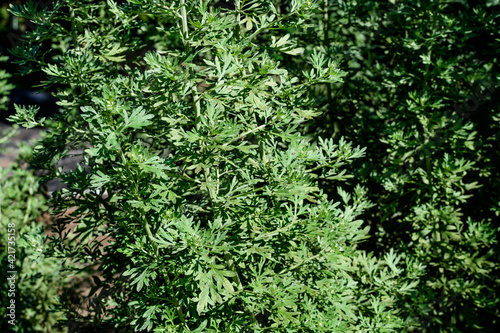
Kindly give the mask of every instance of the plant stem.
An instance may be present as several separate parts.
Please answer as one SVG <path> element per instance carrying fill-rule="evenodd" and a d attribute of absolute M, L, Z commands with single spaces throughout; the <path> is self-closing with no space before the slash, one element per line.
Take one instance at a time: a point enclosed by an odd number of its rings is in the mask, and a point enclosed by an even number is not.
<path fill-rule="evenodd" d="M 182 29 L 184 40 L 184 45 L 186 48 L 187 43 L 187 39 L 189 38 L 188 34 L 187 17 L 185 0 L 181 0 L 180 2 L 181 6 L 181 13 L 182 25 Z"/>
<path fill-rule="evenodd" d="M 235 36 L 238 36 L 239 39 L 241 32 L 240 24 L 241 18 L 240 10 L 241 12 L 241 1 L 235 1 L 235 9 L 237 13 L 237 15 L 236 19 L 238 24 L 235 27 Z"/>
<path fill-rule="evenodd" d="M 183 312 L 180 306 L 180 304 L 178 300 L 174 290 L 172 286 L 172 283 L 167 273 L 163 267 L 161 271 L 169 287 L 172 291 L 172 300 L 179 316 L 179 318 L 185 327 L 186 328 L 187 328 L 189 332 L 190 330 L 188 326 Z"/>
<path fill-rule="evenodd" d="M 248 130 L 248 131 L 241 134 L 236 138 L 227 142 L 221 146 L 226 146 L 244 137 L 249 134 L 257 131 L 263 129 L 266 125 L 267 124 L 263 124 L 251 130 Z"/>
<path fill-rule="evenodd" d="M 190 54 L 190 46 L 188 42 L 189 34 L 187 22 L 188 22 L 187 17 L 185 0 L 181 0 L 180 5 L 181 3 L 181 15 L 182 27 L 183 41 L 186 55 Z M 195 126 L 198 131 L 200 128 L 201 111 L 200 102 L 198 97 L 197 86 L 195 82 L 193 82 L 193 86 L 191 89 L 192 92 L 193 106 L 195 110 Z M 189 69 L 190 74 L 195 74 L 192 68 Z"/>
<path fill-rule="evenodd" d="M 323 44 L 329 55 L 330 46 L 329 43 L 329 37 L 328 35 L 330 30 L 329 17 L 329 6 L 328 8 L 329 1 L 325 0 L 324 7 L 324 36 Z M 331 109 L 333 105 L 332 87 L 332 83 L 330 82 L 326 82 L 327 88 L 327 100 L 328 106 L 326 115 L 328 118 L 328 115 L 332 114 Z M 335 124 L 337 123 L 335 120 L 334 127 L 334 136 L 336 133 Z"/>

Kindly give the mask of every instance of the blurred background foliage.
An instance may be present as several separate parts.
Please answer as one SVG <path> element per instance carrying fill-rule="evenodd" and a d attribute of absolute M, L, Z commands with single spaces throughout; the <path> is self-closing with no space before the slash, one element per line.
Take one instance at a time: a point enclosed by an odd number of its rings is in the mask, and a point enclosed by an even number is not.
<path fill-rule="evenodd" d="M 27 160 L 30 150 L 26 144 L 22 149 L 21 156 L 18 162 L 8 167 L 0 167 L 0 223 L 2 237 L 0 241 L 0 263 L 4 269 L 0 272 L 2 291 L 0 298 L 1 305 L 10 304 L 11 297 L 7 293 L 9 287 L 7 278 L 12 275 L 7 272 L 9 260 L 8 254 L 7 231 L 9 224 L 15 224 L 15 231 L 16 241 L 14 247 L 16 251 L 15 298 L 15 327 L 8 323 L 11 318 L 7 316 L 8 309 L 4 305 L 0 310 L 0 327 L 3 332 L 66 332 L 67 330 L 58 326 L 58 322 L 64 318 L 63 312 L 57 310 L 59 303 L 59 296 L 69 280 L 65 276 L 62 262 L 53 258 L 45 256 L 46 237 L 42 215 L 48 208 L 46 199 L 39 191 L 39 178 L 31 171 L 21 167 L 23 158 Z M 4 132 L 0 131 L 0 151 L 16 129 Z"/>
<path fill-rule="evenodd" d="M 10 168 L 0 168 L 0 223 L 2 230 L 6 230 L 9 223 L 16 223 L 16 247 L 17 266 L 15 300 L 16 309 L 15 332 L 66 332 L 67 330 L 57 326 L 59 320 L 64 319 L 63 312 L 55 310 L 59 303 L 60 292 L 67 281 L 64 277 L 63 270 L 63 264 L 58 260 L 43 255 L 46 237 L 43 224 L 40 219 L 43 213 L 47 208 L 45 200 L 39 193 L 37 196 L 38 186 L 38 179 L 29 171 L 15 166 Z M 2 232 L 3 236 L 0 245 L 0 262 L 3 268 L 1 275 L 2 292 L 0 296 L 1 304 L 9 304 L 7 278 L 10 275 L 5 268 L 8 267 L 7 244 L 7 235 Z M 11 332 L 13 327 L 8 323 L 7 309 L 4 305 L 0 311 L 1 319 L 1 326 L 3 332 Z"/>
<path fill-rule="evenodd" d="M 63 286 L 67 281 L 62 273 L 63 265 L 60 261 L 49 257 L 45 257 L 44 252 L 46 241 L 42 216 L 48 209 L 46 198 L 39 192 L 39 179 L 31 170 L 26 170 L 24 162 L 29 159 L 31 148 L 26 144 L 21 146 L 19 159 L 12 166 L 0 167 L 0 224 L 2 237 L 0 241 L 0 264 L 3 268 L 0 274 L 1 286 L 0 303 L 3 305 L 10 304 L 11 298 L 8 294 L 9 287 L 7 278 L 12 275 L 7 272 L 9 258 L 7 232 L 10 224 L 15 223 L 16 246 L 16 262 L 15 300 L 16 312 L 15 327 L 8 323 L 11 318 L 7 316 L 8 310 L 4 305 L 0 310 L 0 326 L 2 332 L 66 332 L 67 330 L 57 326 L 58 322 L 64 318 L 63 313 L 56 309 L 59 304 L 59 296 Z M 0 69 L 0 109 L 3 113 L 7 109 L 9 100 L 8 96 L 14 85 L 8 82 L 12 74 Z M 10 139 L 19 129 L 15 126 L 4 130 L 0 130 L 0 153 L 5 149 Z M 8 56 L 1 56 L 0 62 L 6 63 Z M 5 29 L 5 20 L 1 21 L 0 28 Z M 7 17 L 2 9 L 2 20 Z"/>

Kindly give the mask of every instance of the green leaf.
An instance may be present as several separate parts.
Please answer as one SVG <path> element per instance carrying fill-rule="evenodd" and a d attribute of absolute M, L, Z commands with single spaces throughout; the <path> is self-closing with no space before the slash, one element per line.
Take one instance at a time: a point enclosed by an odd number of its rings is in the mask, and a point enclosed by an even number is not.
<path fill-rule="evenodd" d="M 284 53 L 291 55 L 298 55 L 304 53 L 304 48 L 294 48 L 296 49 L 287 50 L 283 50 Z"/>
<path fill-rule="evenodd" d="M 20 106 L 14 103 L 14 107 L 16 111 L 16 114 L 12 115 L 6 119 L 10 121 L 20 125 L 26 128 L 31 128 L 39 126 L 43 126 L 45 119 L 46 118 L 42 118 L 39 122 L 35 120 L 35 116 L 39 111 L 40 107 L 31 105 L 27 106 Z"/>
<path fill-rule="evenodd" d="M 94 188 L 101 188 L 111 180 L 111 177 L 105 174 L 101 171 L 98 171 L 97 173 L 91 176 L 91 186 Z"/>
<path fill-rule="evenodd" d="M 139 292 L 143 287 L 144 284 L 148 285 L 148 281 L 146 280 L 148 272 L 148 269 L 145 269 L 137 278 L 132 281 L 132 285 L 133 285 L 137 284 L 136 290 Z"/>
<path fill-rule="evenodd" d="M 284 37 L 280 38 L 276 44 L 273 46 L 278 47 L 279 47 L 285 44 L 288 40 L 290 36 L 290 34 L 286 34 Z"/>
<path fill-rule="evenodd" d="M 198 298 L 197 308 L 197 312 L 200 313 L 204 311 L 207 306 L 209 299 L 209 294 L 210 288 L 208 284 L 207 283 L 203 285 L 202 289 Z"/>
<path fill-rule="evenodd" d="M 150 125 L 152 123 L 149 119 L 155 118 L 154 117 L 154 115 L 150 114 L 146 114 L 146 112 L 142 106 L 140 106 L 134 110 L 130 116 L 128 114 L 124 109 L 123 113 L 125 122 L 125 124 L 124 128 L 130 128 L 139 129 L 146 126 Z"/>
<path fill-rule="evenodd" d="M 120 43 L 115 43 L 111 48 L 107 49 L 102 52 L 102 57 L 110 61 L 118 62 L 122 62 L 126 60 L 124 55 L 118 56 L 117 55 L 124 52 L 128 51 L 128 47 L 120 47 Z"/>

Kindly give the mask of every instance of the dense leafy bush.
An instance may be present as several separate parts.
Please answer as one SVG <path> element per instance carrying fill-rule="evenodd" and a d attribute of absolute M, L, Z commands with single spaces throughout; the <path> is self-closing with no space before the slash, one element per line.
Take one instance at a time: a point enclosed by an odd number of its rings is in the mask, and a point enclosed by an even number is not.
<path fill-rule="evenodd" d="M 125 330 L 198 331 L 320 331 L 381 330 L 447 332 L 480 330 L 494 332 L 499 324 L 498 216 L 500 211 L 498 157 L 499 141 L 498 59 L 499 1 L 306 1 L 164 2 L 131 0 L 119 2 L 55 1 L 41 11 L 31 4 L 11 8 L 14 13 L 39 25 L 26 35 L 27 43 L 13 51 L 24 74 L 45 71 L 48 79 L 41 84 L 52 89 L 60 100 L 61 114 L 47 121 L 35 118 L 36 109 L 20 109 L 13 119 L 29 127 L 44 124 L 50 131 L 35 152 L 34 167 L 46 171 L 46 180 L 60 178 L 68 185 L 64 191 L 54 193 L 53 205 L 55 214 L 77 205 L 77 212 L 58 220 L 59 237 L 53 238 L 53 255 L 72 260 L 78 271 L 85 267 L 95 270 L 93 319 L 83 319 L 69 307 L 65 315 L 78 326 L 82 320 L 108 323 Z M 82 161 L 75 171 L 59 169 L 56 163 L 75 153 Z M 360 217 L 372 228 L 368 242 L 359 242 L 368 236 Z M 71 234 L 65 231 L 77 220 L 79 225 Z M 338 58 L 346 72 L 340 71 L 332 58 Z"/>
<path fill-rule="evenodd" d="M 323 46 L 327 52 L 337 55 L 346 67 L 347 74 L 344 83 L 316 89 L 318 106 L 325 111 L 315 125 L 308 128 L 309 133 L 346 137 L 368 149 L 366 157 L 355 164 L 355 178 L 368 188 L 369 197 L 375 204 L 363 217 L 372 228 L 373 239 L 365 246 L 380 253 L 394 249 L 426 266 L 426 271 L 415 294 L 399 300 L 408 315 L 407 330 L 439 332 L 482 330 L 497 331 L 499 323 L 499 254 L 497 249 L 499 192 L 498 147 L 499 132 L 498 65 L 500 7 L 497 1 L 421 1 L 348 1 L 328 2 L 318 17 L 316 40 L 304 40 L 307 45 Z"/>
<path fill-rule="evenodd" d="M 17 164 L 7 168 L 0 167 L 0 225 L 3 231 L 0 246 L 0 262 L 3 268 L 1 275 L 2 293 L 0 297 L 2 304 L 10 304 L 10 299 L 15 299 L 15 325 L 8 322 L 14 318 L 7 316 L 8 310 L 6 306 L 2 306 L 0 313 L 2 319 L 1 326 L 2 331 L 29 332 L 65 332 L 65 329 L 59 329 L 57 325 L 58 321 L 64 319 L 62 312 L 56 310 L 60 292 L 65 280 L 61 261 L 43 256 L 43 252 L 46 247 L 44 225 L 38 220 L 47 208 L 45 198 L 38 193 L 38 178 L 34 176 L 32 172 L 21 168 Z M 13 276 L 7 271 L 8 263 L 13 263 L 16 267 L 8 271 L 17 271 L 15 275 L 15 289 L 11 288 L 10 282 L 7 278 Z M 5 231 L 15 229 L 15 242 L 9 242 Z M 8 247 L 16 251 L 8 251 Z M 15 259 L 9 255 L 15 254 Z"/>
<path fill-rule="evenodd" d="M 304 51 L 288 33 L 310 24 L 318 9 L 312 1 L 295 1 L 285 11 L 268 1 L 236 1 L 232 9 L 205 1 L 160 2 L 150 0 L 120 2 L 56 2 L 40 11 L 32 3 L 11 8 L 13 13 L 34 22 L 39 27 L 25 36 L 27 42 L 13 51 L 24 74 L 42 70 L 49 76 L 41 85 L 55 89 L 62 112 L 52 119 L 35 119 L 36 108 L 22 108 L 10 119 L 28 127 L 44 124 L 49 132 L 35 149 L 32 165 L 46 172 L 45 180 L 60 178 L 67 188 L 53 193 L 53 213 L 63 213 L 71 206 L 77 210 L 56 220 L 53 255 L 74 264 L 76 270 L 95 268 L 92 318 L 85 318 L 69 311 L 65 315 L 78 327 L 83 320 L 112 325 L 125 331 L 190 332 L 315 332 L 396 331 L 403 325 L 395 306 L 396 297 L 412 292 L 422 267 L 389 251 L 383 261 L 356 248 L 369 232 L 358 217 L 370 207 L 363 188 L 342 189 L 342 181 L 351 178 L 345 171 L 352 160 L 362 157 L 365 151 L 343 140 L 321 139 L 314 145 L 298 132 L 299 125 L 318 114 L 307 90 L 317 84 L 339 82 L 343 75 L 332 58 L 319 48 L 308 54 L 308 72 L 291 75 L 277 60 L 285 54 L 299 57 Z M 78 156 L 81 162 L 75 170 L 60 169 L 56 164 L 67 156 Z M 337 190 L 331 199 L 318 187 L 321 180 Z"/>

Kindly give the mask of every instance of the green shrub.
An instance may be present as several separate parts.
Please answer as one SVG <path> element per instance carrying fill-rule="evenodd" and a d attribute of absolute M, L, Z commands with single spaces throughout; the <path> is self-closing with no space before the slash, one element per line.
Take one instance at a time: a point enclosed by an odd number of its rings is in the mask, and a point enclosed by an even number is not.
<path fill-rule="evenodd" d="M 1 275 L 2 293 L 0 297 L 2 305 L 0 313 L 2 319 L 1 326 L 2 331 L 29 332 L 67 332 L 57 326 L 58 321 L 64 319 L 62 312 L 56 310 L 59 300 L 59 294 L 64 281 L 61 262 L 49 257 L 45 257 L 43 253 L 46 248 L 46 239 L 43 222 L 38 221 L 44 211 L 48 209 L 45 198 L 38 193 L 38 177 L 34 176 L 32 172 L 21 168 L 16 163 L 12 167 L 4 168 L 0 167 L 0 224 L 3 236 L 0 245 L 0 262 L 3 268 Z M 11 300 L 15 300 L 15 317 L 6 315 L 11 313 L 7 306 L 11 304 Z M 13 289 L 8 278 L 15 276 Z M 8 273 L 13 270 L 17 273 Z"/>
<path fill-rule="evenodd" d="M 2 269 L 0 275 L 2 290 L 0 297 L 0 303 L 3 305 L 0 310 L 1 322 L 0 327 L 3 332 L 11 331 L 20 332 L 65 332 L 65 329 L 57 329 L 57 321 L 63 319 L 62 313 L 55 311 L 54 307 L 58 304 L 58 294 L 62 282 L 61 275 L 62 266 L 58 260 L 47 258 L 42 253 L 46 246 L 43 222 L 38 221 L 44 211 L 48 209 L 45 198 L 38 192 L 38 177 L 34 176 L 32 172 L 21 168 L 17 162 L 9 167 L 0 167 L 0 225 L 2 232 L 2 238 L 0 242 L 0 262 Z M 7 81 L 11 76 L 2 70 L 0 74 L 0 110 L 7 108 L 9 91 L 14 87 Z M 18 132 L 15 126 L 4 133 L 0 132 L 0 152 L 7 141 Z M 15 301 L 15 311 L 14 316 L 7 316 L 12 313 L 6 306 L 11 304 L 11 300 Z M 21 149 L 24 156 L 29 148 L 25 147 Z M 5 61 L 8 57 L 1 57 L 1 61 Z M 7 280 L 13 276 L 14 280 Z M 17 273 L 8 273 L 12 271 Z"/>
<path fill-rule="evenodd" d="M 31 4 L 11 8 L 12 12 L 39 25 L 27 37 L 27 43 L 13 51 L 24 73 L 42 70 L 49 75 L 43 85 L 56 87 L 61 113 L 49 120 L 35 120 L 36 108 L 19 108 L 12 120 L 29 127 L 44 124 L 50 131 L 35 149 L 33 165 L 46 173 L 45 180 L 60 178 L 68 188 L 53 193 L 52 207 L 59 214 L 76 205 L 73 217 L 60 218 L 54 227 L 60 234 L 52 240 L 54 256 L 73 262 L 76 270 L 95 265 L 94 310 L 87 319 L 69 311 L 65 314 L 78 328 L 84 320 L 129 331 L 182 332 L 307 332 L 398 331 L 402 322 L 393 306 L 398 295 L 411 293 L 422 268 L 389 251 L 382 261 L 356 248 L 368 231 L 357 217 L 372 205 L 365 200 L 366 191 L 358 186 L 346 192 L 340 182 L 351 177 L 345 172 L 352 160 L 362 157 L 365 151 L 343 140 L 321 139 L 314 145 L 299 134 L 298 127 L 317 114 L 307 89 L 320 82 L 338 83 L 343 75 L 334 61 L 318 48 L 307 60 L 311 70 L 294 77 L 276 61 L 283 54 L 298 56 L 304 51 L 288 33 L 310 23 L 317 8 L 312 1 L 296 1 L 284 12 L 270 1 L 237 1 L 234 9 L 225 9 L 206 1 L 182 1 L 169 4 L 152 0 L 122 2 L 57 2 L 41 11 Z M 66 156 L 77 154 L 82 161 L 73 172 L 56 166 Z M 334 185 L 337 199 L 328 198 L 318 187 L 320 180 Z M 64 232 L 75 217 L 77 225 L 73 232 Z"/>
<path fill-rule="evenodd" d="M 311 48 L 321 46 L 331 54 L 336 54 L 346 68 L 344 83 L 325 86 L 315 91 L 318 107 L 326 111 L 305 131 L 326 136 L 343 136 L 367 148 L 367 157 L 354 164 L 355 179 L 367 187 L 370 200 L 376 204 L 362 216 L 371 227 L 373 238 L 364 245 L 379 254 L 395 249 L 407 258 L 412 258 L 427 268 L 415 294 L 399 300 L 407 315 L 406 330 L 435 332 L 486 331 L 496 332 L 499 325 L 499 295 L 498 211 L 499 185 L 498 171 L 499 108 L 498 93 L 494 93 L 499 81 L 498 71 L 499 9 L 498 1 L 407 1 L 346 1 L 330 2 L 319 14 L 315 40 L 304 40 Z"/>

